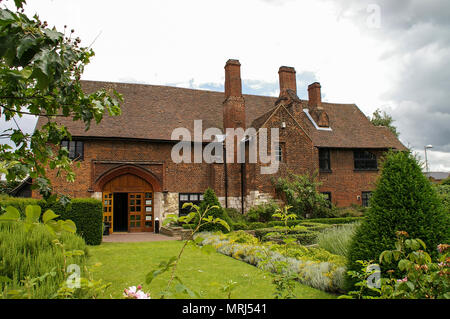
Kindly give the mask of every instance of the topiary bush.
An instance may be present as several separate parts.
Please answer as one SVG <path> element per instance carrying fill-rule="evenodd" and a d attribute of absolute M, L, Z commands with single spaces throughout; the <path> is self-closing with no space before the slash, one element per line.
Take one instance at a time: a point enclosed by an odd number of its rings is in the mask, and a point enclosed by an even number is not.
<path fill-rule="evenodd" d="M 231 226 L 233 224 L 231 218 L 226 214 L 219 201 L 213 189 L 209 188 L 204 192 L 203 200 L 200 204 L 200 211 L 204 212 L 208 206 L 210 207 L 214 206 L 218 206 L 218 208 L 214 208 L 209 210 L 206 217 L 211 216 L 214 218 L 218 218 L 222 219 L 226 222 Z M 229 232 L 222 224 L 216 224 L 210 223 L 200 227 L 199 231 L 216 231 Z M 197 221 L 194 223 L 196 224 L 199 222 Z"/>
<path fill-rule="evenodd" d="M 449 215 L 442 207 L 440 199 L 428 179 L 424 176 L 416 158 L 409 152 L 398 152 L 390 151 L 381 165 L 381 174 L 376 184 L 376 188 L 371 197 L 369 210 L 366 217 L 356 231 L 349 248 L 348 261 L 347 267 L 349 271 L 358 271 L 360 267 L 357 260 L 376 260 L 383 251 L 394 249 L 397 231 L 405 231 L 413 238 L 421 238 L 426 243 L 428 251 L 432 256 L 436 256 L 436 245 L 443 243 L 448 243 L 450 236 L 450 224 Z M 382 270 L 384 274 L 387 269 L 394 269 L 393 265 L 383 265 Z M 348 278 L 347 287 L 351 288 L 355 282 Z"/>

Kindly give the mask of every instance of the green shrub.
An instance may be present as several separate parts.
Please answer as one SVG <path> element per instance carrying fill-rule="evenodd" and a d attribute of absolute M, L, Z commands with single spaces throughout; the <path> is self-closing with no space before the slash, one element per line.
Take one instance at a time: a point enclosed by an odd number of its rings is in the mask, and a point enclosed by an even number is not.
<path fill-rule="evenodd" d="M 224 210 L 221 206 L 219 201 L 214 191 L 209 187 L 204 194 L 203 200 L 200 205 L 200 211 L 203 212 L 205 211 L 207 207 L 218 206 L 217 208 L 210 209 L 205 217 L 209 216 L 213 216 L 213 218 L 218 218 L 222 219 L 230 225 L 233 225 L 231 218 L 226 214 Z M 200 227 L 199 231 L 217 231 L 228 232 L 228 230 L 221 224 L 210 223 Z M 197 221 L 194 222 L 194 224 L 198 224 L 198 215 L 197 217 Z"/>
<path fill-rule="evenodd" d="M 383 251 L 394 249 L 397 231 L 405 231 L 413 238 L 421 238 L 425 242 L 429 252 L 432 256 L 436 256 L 436 245 L 443 243 L 448 243 L 450 236 L 450 225 L 449 214 L 444 211 L 439 198 L 434 188 L 423 174 L 416 158 L 408 152 L 391 152 L 387 153 L 386 160 L 382 163 L 382 170 L 370 201 L 370 207 L 366 217 L 357 229 L 350 246 L 347 267 L 349 271 L 358 271 L 360 267 L 357 260 L 376 260 Z M 382 270 L 384 274 L 387 269 L 394 269 L 394 265 L 383 265 Z M 354 281 L 348 278 L 348 288 L 353 287 Z"/>
<path fill-rule="evenodd" d="M 231 224 L 232 229 L 236 231 L 237 230 L 248 230 L 249 228 L 248 229 L 248 224 L 244 222 L 240 222 L 236 223 L 232 223 L 232 226 Z"/>
<path fill-rule="evenodd" d="M 443 185 L 438 184 L 434 186 L 438 194 L 447 213 L 450 213 L 450 185 Z"/>
<path fill-rule="evenodd" d="M 275 188 L 278 194 L 284 199 L 287 204 L 292 207 L 291 212 L 295 213 L 300 218 L 330 217 L 331 212 L 330 207 L 330 203 L 323 194 L 321 194 L 317 191 L 321 183 L 317 181 L 317 172 L 311 175 L 301 175 L 289 174 L 288 178 L 278 178 L 278 180 L 274 181 Z"/>
<path fill-rule="evenodd" d="M 60 215 L 59 219 L 70 219 L 77 225 L 77 233 L 83 237 L 88 245 L 101 245 L 103 229 L 103 221 L 102 205 L 101 201 L 91 198 L 80 198 L 72 199 L 70 204 L 65 207 L 60 202 L 53 202 L 49 203 L 44 200 L 25 198 L 2 197 L 0 200 L 0 206 L 4 207 L 8 206 L 12 206 L 18 209 L 23 218 L 25 215 L 25 207 L 28 205 L 39 205 L 43 211 L 50 209 L 54 211 L 58 215 Z"/>
<path fill-rule="evenodd" d="M 275 202 L 271 201 L 269 202 L 254 206 L 250 208 L 246 215 L 247 220 L 250 222 L 268 222 L 272 220 L 272 216 L 279 207 Z"/>
<path fill-rule="evenodd" d="M 258 222 L 247 223 L 247 228 L 248 230 L 252 230 L 262 228 L 267 227 L 267 224 L 266 223 Z"/>
<path fill-rule="evenodd" d="M 327 229 L 322 232 L 318 235 L 317 242 L 320 247 L 334 254 L 342 256 L 347 256 L 348 250 L 351 240 L 355 233 L 358 224 L 355 223 L 351 224 L 344 224 Z"/>
<path fill-rule="evenodd" d="M 234 208 L 224 208 L 225 213 L 228 215 L 232 222 L 233 223 L 245 223 L 246 221 L 245 215 L 244 215 L 238 210 Z"/>
<path fill-rule="evenodd" d="M 1 259 L 0 268 L 0 277 L 5 276 L 13 281 L 7 284 L 9 289 L 16 289 L 23 288 L 21 282 L 27 276 L 34 278 L 41 276 L 52 271 L 55 273 L 55 276 L 49 276 L 32 289 L 32 298 L 51 298 L 59 288 L 64 278 L 63 269 L 65 265 L 64 260 L 64 255 L 62 249 L 53 243 L 54 238 L 48 231 L 44 225 L 38 225 L 27 233 L 26 231 L 23 222 L 6 223 L 0 223 L 0 255 Z M 73 250 L 81 250 L 85 252 L 85 256 L 79 256 L 67 257 L 66 266 L 70 264 L 78 264 L 83 271 L 86 261 L 88 252 L 84 240 L 76 234 L 63 233 L 59 239 L 66 251 Z"/>

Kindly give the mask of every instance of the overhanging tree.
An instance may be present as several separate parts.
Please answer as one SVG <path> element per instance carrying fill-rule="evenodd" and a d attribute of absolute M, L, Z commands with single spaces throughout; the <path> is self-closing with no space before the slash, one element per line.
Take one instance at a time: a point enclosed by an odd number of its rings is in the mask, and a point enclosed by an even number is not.
<path fill-rule="evenodd" d="M 64 125 L 58 124 L 58 117 L 71 117 L 75 121 L 83 121 L 87 131 L 93 121 L 99 123 L 107 111 L 112 116 L 120 114 L 121 95 L 114 91 L 101 90 L 88 94 L 84 93 L 81 87 L 80 78 L 86 66 L 94 54 L 93 49 L 80 46 L 81 39 L 73 37 L 74 30 L 68 31 L 65 26 L 63 33 L 48 27 L 47 22 L 42 22 L 36 14 L 30 19 L 24 12 L 25 0 L 14 0 L 16 11 L 9 10 L 4 3 L 0 10 L 0 113 L 6 121 L 16 122 L 15 128 L 0 132 L 0 138 L 14 141 L 15 149 L 4 143 L 0 144 L 0 173 L 4 173 L 8 181 L 22 179 L 29 175 L 34 181 L 33 187 L 38 189 L 44 198 L 51 199 L 56 198 L 46 173 L 48 168 L 57 170 L 57 175 L 65 173 L 67 181 L 73 181 L 75 177 L 72 168 L 72 162 L 68 157 L 68 149 L 53 146 L 59 145 L 62 140 L 71 139 L 71 134 Z M 31 134 L 25 133 L 17 124 L 15 116 L 20 117 L 26 114 L 47 118 L 46 123 Z"/>

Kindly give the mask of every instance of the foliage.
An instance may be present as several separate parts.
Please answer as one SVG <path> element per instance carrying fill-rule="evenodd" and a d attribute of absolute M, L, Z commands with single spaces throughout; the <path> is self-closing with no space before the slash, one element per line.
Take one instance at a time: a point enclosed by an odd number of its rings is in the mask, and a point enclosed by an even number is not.
<path fill-rule="evenodd" d="M 281 195 L 287 204 L 287 205 L 292 206 L 292 211 L 300 218 L 305 218 L 328 217 L 330 210 L 329 206 L 330 206 L 329 202 L 322 193 L 321 194 L 317 191 L 321 183 L 316 181 L 317 177 L 317 172 L 311 175 L 298 175 L 291 173 L 289 174 L 288 178 L 279 178 L 274 182 L 276 191 Z"/>
<path fill-rule="evenodd" d="M 437 193 L 441 200 L 445 210 L 448 212 L 446 213 L 450 213 L 450 185 L 440 184 L 435 184 L 434 187 Z"/>
<path fill-rule="evenodd" d="M 232 223 L 230 217 L 226 214 L 221 206 L 219 201 L 213 189 L 209 188 L 204 192 L 203 200 L 200 204 L 199 209 L 203 212 L 207 210 L 209 211 L 205 217 L 211 216 L 214 219 L 220 219 L 226 221 L 227 225 L 231 225 Z M 206 223 L 202 225 L 199 231 L 219 231 L 226 232 L 231 230 L 219 223 Z M 193 220 L 194 224 L 198 224 L 200 215 L 198 213 Z"/>
<path fill-rule="evenodd" d="M 327 229 L 322 232 L 318 234 L 317 242 L 319 247 L 323 248 L 332 253 L 342 256 L 347 256 L 351 240 L 355 233 L 358 224 L 354 223 L 355 224 L 345 224 L 333 227 L 334 228 Z"/>
<path fill-rule="evenodd" d="M 417 160 L 408 152 L 391 152 L 387 154 L 386 159 L 382 165 L 382 170 L 375 189 L 371 198 L 371 205 L 366 217 L 358 228 L 350 246 L 348 260 L 348 271 L 359 271 L 358 260 L 373 260 L 385 250 L 393 249 L 396 241 L 395 232 L 401 230 L 408 232 L 413 238 L 422 238 L 428 247 L 435 247 L 440 243 L 448 243 L 450 228 L 449 214 L 443 210 L 436 192 L 422 172 Z M 383 273 L 390 268 L 385 263 L 382 267 Z M 436 256 L 436 251 L 432 249 L 428 251 L 432 256 Z M 355 282 L 349 278 L 349 287 Z"/>
<path fill-rule="evenodd" d="M 364 221 L 364 217 L 343 217 L 339 218 L 324 218 L 312 219 L 308 219 L 307 222 L 314 222 L 324 224 L 349 224 L 362 221 L 363 219 Z"/>
<path fill-rule="evenodd" d="M 441 182 L 441 185 L 445 185 L 450 186 L 450 176 L 448 177 Z"/>
<path fill-rule="evenodd" d="M 246 220 L 245 216 L 238 210 L 234 208 L 224 208 L 224 211 L 226 215 L 230 218 L 232 224 L 233 223 L 238 223 L 245 222 Z"/>
<path fill-rule="evenodd" d="M 17 187 L 20 183 L 19 181 L 6 181 L 0 180 L 0 194 L 8 194 Z"/>
<path fill-rule="evenodd" d="M 385 263 L 390 265 L 394 263 L 400 276 L 396 280 L 393 276 L 394 270 L 389 271 L 389 278 L 381 278 L 376 282 L 377 286 L 372 285 L 368 285 L 368 277 L 374 273 L 367 270 L 368 262 L 358 261 L 363 266 L 361 271 L 349 271 L 351 275 L 359 280 L 355 286 L 359 287 L 359 290 L 350 292 L 343 298 L 358 298 L 362 299 L 369 298 L 396 299 L 450 299 L 450 266 L 448 254 L 450 249 L 449 244 L 441 244 L 437 246 L 438 255 L 433 261 L 431 256 L 426 251 L 426 244 L 420 239 L 407 239 L 409 236 L 407 232 L 402 231 L 398 231 L 395 249 L 383 251 L 379 257 L 379 261 L 381 264 Z"/>
<path fill-rule="evenodd" d="M 342 257 L 336 256 L 339 264 L 331 262 L 331 254 L 323 250 L 314 250 L 294 244 L 290 244 L 287 251 L 283 245 L 274 245 L 270 243 L 238 243 L 228 238 L 234 234 L 222 234 L 202 233 L 197 236 L 201 239 L 200 245 L 212 245 L 218 252 L 250 264 L 267 271 L 275 273 L 287 274 L 289 278 L 293 274 L 299 282 L 314 288 L 326 291 L 338 291 L 343 288 L 345 268 L 342 266 L 343 262 Z M 285 284 L 284 280 L 290 280 L 287 278 L 278 278 L 282 281 L 277 284 Z M 317 254 L 316 260 L 311 260 L 313 254 Z"/>
<path fill-rule="evenodd" d="M 2 257 L 0 265 L 0 277 L 6 280 L 1 286 L 3 291 L 3 297 L 13 297 L 17 295 L 27 298 L 50 298 L 57 292 L 65 276 L 65 266 L 69 263 L 83 266 L 86 262 L 87 248 L 82 238 L 74 234 L 75 231 L 73 221 L 54 221 L 57 215 L 48 209 L 42 216 L 43 223 L 39 223 L 41 212 L 40 207 L 29 205 L 26 210 L 26 218 L 21 221 L 19 212 L 14 207 L 8 206 L 4 214 L 0 216 L 0 256 Z M 69 256 L 55 244 L 55 235 L 60 238 L 56 241 L 71 251 L 82 252 L 78 254 L 73 253 Z"/>
<path fill-rule="evenodd" d="M 250 222 L 268 222 L 272 220 L 273 215 L 279 207 L 274 201 L 270 201 L 270 202 L 254 206 L 250 208 L 246 215 L 247 220 Z"/>
<path fill-rule="evenodd" d="M 376 109 L 373 113 L 372 117 L 368 117 L 368 118 L 373 125 L 378 126 L 384 126 L 388 128 L 397 138 L 399 137 L 399 133 L 396 128 L 393 124 L 394 121 L 393 118 L 384 111 L 381 111 L 380 109 Z"/>
<path fill-rule="evenodd" d="M 58 117 L 69 117 L 76 121 L 83 121 L 86 131 L 90 126 L 92 121 L 99 123 L 106 112 L 110 115 L 120 115 L 120 102 L 122 98 L 116 91 L 110 92 L 103 90 L 87 94 L 82 91 L 80 77 L 94 53 L 90 48 L 80 47 L 81 39 L 73 37 L 73 29 L 68 35 L 65 27 L 63 34 L 54 28 L 48 28 L 46 21 L 42 22 L 36 14 L 31 18 L 26 15 L 23 8 L 24 1 L 16 0 L 16 12 L 12 11 L 4 6 L 0 9 L 0 101 L 2 116 L 7 122 L 14 121 L 14 116 L 32 115 L 45 117 L 47 121 L 41 128 L 37 129 L 31 134 L 25 133 L 18 127 L 0 132 L 2 138 L 9 138 L 15 145 L 15 150 L 6 144 L 0 144 L 0 167 L 6 171 L 7 181 L 23 180 L 28 174 L 33 180 L 33 187 L 38 189 L 44 198 L 55 199 L 50 181 L 46 174 L 47 168 L 56 169 L 58 177 L 64 172 L 68 181 L 73 181 L 75 176 L 72 167 L 72 162 L 68 157 L 68 150 L 64 148 L 55 148 L 63 139 L 71 139 L 71 134 L 64 125 L 58 124 Z"/>
<path fill-rule="evenodd" d="M 92 198 L 83 198 L 73 199 L 69 205 L 64 205 L 59 202 L 49 202 L 45 200 L 39 200 L 27 198 L 0 197 L 0 207 L 12 206 L 18 209 L 23 218 L 25 215 L 25 209 L 27 205 L 39 205 L 44 211 L 49 209 L 59 214 L 60 215 L 59 219 L 70 219 L 75 223 L 78 234 L 83 237 L 88 245 L 99 245 L 102 240 L 102 221 L 103 219 L 102 206 L 100 201 Z"/>

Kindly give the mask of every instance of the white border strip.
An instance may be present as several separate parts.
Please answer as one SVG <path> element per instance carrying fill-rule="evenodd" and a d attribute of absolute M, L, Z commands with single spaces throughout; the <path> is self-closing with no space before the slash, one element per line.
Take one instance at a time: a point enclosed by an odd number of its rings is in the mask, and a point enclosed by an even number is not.
<path fill-rule="evenodd" d="M 311 116 L 309 112 L 309 109 L 306 108 L 302 110 L 304 111 L 304 112 L 317 130 L 332 131 L 332 128 L 328 127 L 329 128 L 319 127 Z"/>

